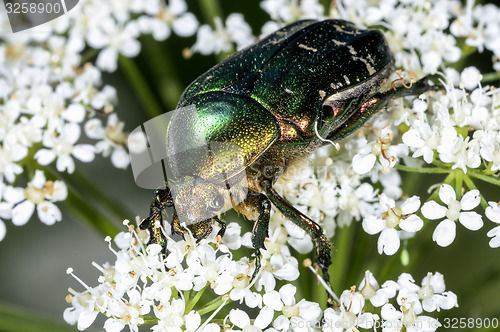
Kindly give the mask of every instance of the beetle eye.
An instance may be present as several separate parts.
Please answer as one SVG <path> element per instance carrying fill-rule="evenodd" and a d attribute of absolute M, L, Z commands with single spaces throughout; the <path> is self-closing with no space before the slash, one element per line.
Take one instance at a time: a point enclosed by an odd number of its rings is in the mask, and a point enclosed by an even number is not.
<path fill-rule="evenodd" d="M 218 195 L 212 199 L 209 209 L 212 211 L 218 211 L 223 207 L 224 203 L 224 198 L 220 195 Z"/>

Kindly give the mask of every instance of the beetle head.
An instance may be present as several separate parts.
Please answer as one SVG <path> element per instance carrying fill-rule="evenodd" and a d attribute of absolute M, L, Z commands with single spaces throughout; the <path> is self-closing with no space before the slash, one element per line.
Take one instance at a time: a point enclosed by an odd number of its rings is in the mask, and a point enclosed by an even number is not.
<path fill-rule="evenodd" d="M 218 215 L 228 209 L 226 206 L 230 200 L 228 193 L 217 186 L 206 180 L 198 177 L 189 176 L 185 176 L 173 189 L 174 204 L 177 215 L 181 224 L 184 223 L 189 226 L 200 222 L 208 220 Z"/>

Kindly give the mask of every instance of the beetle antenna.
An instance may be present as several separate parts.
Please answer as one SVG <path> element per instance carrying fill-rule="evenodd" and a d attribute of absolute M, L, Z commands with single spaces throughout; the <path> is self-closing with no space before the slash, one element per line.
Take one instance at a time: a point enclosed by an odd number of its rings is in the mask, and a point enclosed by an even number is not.
<path fill-rule="evenodd" d="M 336 149 L 336 150 L 340 150 L 340 146 L 339 143 L 334 142 L 330 140 L 324 138 L 319 135 L 317 128 L 317 122 L 315 122 L 314 127 L 316 136 L 322 141 L 333 145 Z"/>

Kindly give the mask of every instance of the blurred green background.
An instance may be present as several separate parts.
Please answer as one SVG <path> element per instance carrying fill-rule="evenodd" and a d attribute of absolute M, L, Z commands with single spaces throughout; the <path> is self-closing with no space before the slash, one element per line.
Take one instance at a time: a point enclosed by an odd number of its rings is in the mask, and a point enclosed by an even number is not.
<path fill-rule="evenodd" d="M 77 275 L 90 285 L 96 285 L 99 272 L 91 264 L 92 260 L 97 262 L 114 261 L 114 257 L 108 249 L 102 234 L 98 234 L 63 206 L 63 221 L 51 227 L 45 226 L 34 217 L 26 226 L 16 227 L 7 221 L 7 236 L 0 244 L 0 306 L 8 306 L 14 316 L 27 310 L 37 313 L 33 325 L 29 319 L 25 319 L 26 327 L 19 325 L 6 330 L 11 331 L 36 331 L 36 320 L 45 318 L 61 324 L 61 331 L 77 330 L 63 323 L 62 312 L 68 306 L 65 300 L 68 286 L 80 291 L 82 287 L 64 271 L 69 267 L 73 267 Z M 428 227 L 420 234 L 422 241 L 417 241 L 419 247 L 410 251 L 411 259 L 418 263 L 409 271 L 419 284 L 426 273 L 438 271 L 444 274 L 447 288 L 458 295 L 459 308 L 432 315 L 442 320 L 446 317 L 500 318 L 500 249 L 490 249 L 486 232 L 494 225 L 485 220 L 485 226 L 477 232 L 471 232 L 458 224 L 456 240 L 448 248 L 440 248 L 430 241 L 434 227 Z M 125 72 L 120 70 L 112 74 L 104 74 L 104 83 L 115 86 L 118 92 L 119 103 L 116 110 L 121 120 L 126 122 L 126 130 L 130 131 L 150 118 L 144 111 L 144 106 L 136 94 L 134 84 L 146 85 L 153 92 L 157 103 L 165 111 L 173 109 L 183 89 L 198 76 L 217 63 L 218 57 L 195 55 L 188 59 L 183 58 L 182 51 L 195 43 L 195 37 L 182 38 L 172 35 L 166 42 L 158 43 L 149 37 L 142 38 L 143 51 L 133 61 L 144 77 L 143 83 L 133 79 Z M 137 215 L 143 217 L 147 215 L 153 192 L 136 187 L 131 170 L 116 170 L 108 160 L 99 157 L 89 165 L 76 161 L 79 172 L 102 193 L 124 207 L 123 216 L 132 220 Z M 347 269 L 340 271 L 333 270 L 334 277 L 339 283 L 335 287 L 337 292 L 359 283 L 368 267 L 379 281 L 383 281 L 381 275 L 394 279 L 404 270 L 383 270 L 384 262 L 391 260 L 400 260 L 398 254 L 393 257 L 379 256 L 376 252 L 376 236 L 370 236 L 364 233 L 360 223 L 353 223 L 350 228 L 339 230 L 332 242 L 348 241 L 352 254 L 347 258 Z M 268 15 L 258 5 L 259 1 L 234 1 L 220 0 L 222 15 L 240 11 L 251 25 L 255 34 L 259 34 L 261 26 L 268 20 Z M 113 214 L 105 214 L 106 208 L 96 196 L 85 194 L 81 184 L 76 183 L 73 190 L 99 214 L 104 215 L 120 228 L 122 219 Z M 420 179 L 410 179 L 420 184 L 420 194 L 425 197 L 428 186 L 440 181 L 445 177 L 431 177 L 423 174 Z M 188 1 L 188 6 L 203 23 L 205 12 L 200 6 L 205 1 Z M 481 191 L 488 200 L 499 199 L 498 188 L 480 186 Z M 404 181 L 419 175 L 404 173 Z M 102 316 L 100 321 L 93 324 L 99 330 L 103 321 Z M 72 183 L 71 176 L 65 174 L 69 187 Z M 334 268 L 336 256 L 343 253 L 333 252 Z M 362 248 L 357 248 L 361 242 L 368 243 Z"/>

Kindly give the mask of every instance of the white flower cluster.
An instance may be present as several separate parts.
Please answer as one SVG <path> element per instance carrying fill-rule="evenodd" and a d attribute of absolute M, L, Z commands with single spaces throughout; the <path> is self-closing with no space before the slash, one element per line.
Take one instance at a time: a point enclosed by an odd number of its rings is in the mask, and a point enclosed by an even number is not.
<path fill-rule="evenodd" d="M 130 162 L 126 148 L 127 136 L 124 132 L 124 125 L 113 111 L 113 106 L 116 102 L 116 92 L 114 88 L 101 82 L 101 70 L 112 71 L 117 68 L 118 54 L 130 57 L 138 54 L 140 49 L 138 38 L 141 33 L 151 33 L 158 39 L 166 39 L 171 28 L 181 36 L 194 35 L 198 24 L 193 14 L 188 13 L 184 0 L 169 1 L 168 6 L 161 1 L 111 1 L 107 2 L 83 0 L 67 14 L 53 21 L 28 31 L 14 34 L 8 32 L 8 21 L 1 20 L 2 32 L 0 37 L 0 241 L 5 237 L 6 227 L 3 220 L 10 219 L 14 225 L 23 225 L 28 221 L 36 207 L 40 221 L 49 225 L 61 220 L 61 212 L 53 202 L 65 200 L 67 195 L 66 185 L 61 181 L 46 181 L 43 167 L 53 163 L 58 172 L 74 173 L 76 159 L 83 162 L 92 162 L 97 153 L 110 158 L 116 168 L 126 168 Z M 99 50 L 95 66 L 87 62 L 85 54 L 93 54 L 89 47 Z M 91 144 L 81 142 L 88 141 L 82 134 L 95 141 Z M 107 117 L 107 123 L 103 124 L 101 117 Z"/>
<path fill-rule="evenodd" d="M 254 281 L 250 282 L 254 262 L 245 257 L 235 261 L 229 249 L 235 250 L 250 240 L 250 233 L 240 234 L 239 224 L 231 223 L 222 242 L 215 238 L 216 231 L 197 245 L 191 236 L 176 242 L 169 239 L 166 256 L 161 253 L 161 246 L 153 244 L 146 247 L 148 236 L 145 231 L 136 232 L 134 226 L 129 226 L 129 232 L 120 234 L 114 239 L 119 251 L 114 249 L 108 237 L 109 247 L 116 257 L 114 264 L 93 264 L 101 273 L 98 286 L 91 287 L 74 275 L 71 268 L 67 271 L 86 289 L 81 293 L 70 288 L 66 300 L 72 305 L 63 312 L 65 320 L 83 330 L 89 327 L 100 312 L 107 317 L 103 328 L 108 332 L 120 331 L 126 327 L 133 331 L 138 331 L 138 326 L 148 324 L 154 332 L 239 330 L 248 331 L 342 331 L 356 328 L 369 328 L 379 324 L 394 326 L 405 326 L 412 331 L 433 331 L 440 325 L 435 319 L 420 314 L 456 307 L 458 303 L 455 294 L 445 290 L 444 278 L 440 273 L 428 274 L 419 287 L 409 274 L 402 274 L 397 281 L 387 281 L 380 287 L 371 273 L 367 271 L 358 291 L 353 288 L 342 293 L 338 310 L 328 309 L 323 312 L 318 303 L 296 298 L 296 286 L 289 284 L 277 288 L 276 280 L 292 281 L 299 278 L 298 262 L 290 253 L 286 243 L 288 236 L 284 228 L 278 222 L 271 222 L 271 233 L 262 257 L 262 269 Z M 368 312 L 365 301 L 369 302 L 382 314 Z M 210 294 L 211 301 L 202 300 L 203 294 Z M 392 298 L 397 301 L 398 310 L 389 302 Z M 256 317 L 250 317 L 248 313 L 253 307 Z"/>
<path fill-rule="evenodd" d="M 90 287 L 78 279 L 86 289 L 82 294 L 71 289 L 67 300 L 73 305 L 65 311 L 64 317 L 67 322 L 76 324 L 81 331 L 90 326 L 99 312 L 109 317 L 104 326 L 107 331 L 121 331 L 127 324 L 132 331 L 137 331 L 137 325 L 153 322 L 152 331 L 178 331 L 182 329 L 206 331 L 220 330 L 219 326 L 207 320 L 201 325 L 200 315 L 207 312 L 203 309 L 193 310 L 204 291 L 210 292 L 217 306 L 208 308 L 216 313 L 230 301 L 248 308 L 259 308 L 260 313 L 253 325 L 263 328 L 270 324 L 275 312 L 281 314 L 275 322 L 283 330 L 294 319 L 316 324 L 320 317 L 321 311 L 318 304 L 305 301 L 296 303 L 294 297 L 295 287 L 287 284 L 276 291 L 276 280 L 294 281 L 299 277 L 298 262 L 291 254 L 285 243 L 287 239 L 286 230 L 279 224 L 274 222 L 261 259 L 261 271 L 251 284 L 251 275 L 255 267 L 247 257 L 235 260 L 229 250 L 238 250 L 243 244 L 251 248 L 251 233 L 246 233 L 242 237 L 240 225 L 231 222 L 228 226 L 222 245 L 215 238 L 216 230 L 206 239 L 197 244 L 193 237 L 186 236 L 186 240 L 176 241 L 169 239 L 167 249 L 168 256 L 161 255 L 161 246 L 155 244 L 144 247 L 149 237 L 146 231 L 136 232 L 134 227 L 129 226 L 129 233 L 121 233 L 114 239 L 120 250 L 116 252 L 112 247 L 110 238 L 110 249 L 117 257 L 115 264 L 93 265 L 102 272 L 98 287 Z M 229 314 L 229 319 L 237 326 L 243 328 L 251 322 L 243 310 L 234 309 Z M 72 275 L 72 268 L 67 271 Z"/>
<path fill-rule="evenodd" d="M 236 50 L 240 50 L 254 43 L 258 38 L 253 35 L 251 27 L 244 19 L 243 15 L 239 13 L 232 13 L 227 16 L 224 24 L 220 18 L 215 18 L 215 30 L 208 24 L 201 25 L 197 33 L 197 40 L 191 51 L 205 55 L 212 54 L 227 53 Z M 324 19 L 324 9 L 318 0 L 265 0 L 260 3 L 262 9 L 270 15 L 271 19 L 262 26 L 261 33 L 262 37 L 277 30 L 285 24 L 304 19 Z"/>
<path fill-rule="evenodd" d="M 397 281 L 387 280 L 380 286 L 370 271 L 366 271 L 365 276 L 359 286 L 357 292 L 355 286 L 343 292 L 340 299 L 341 303 L 340 310 L 326 309 L 324 313 L 324 321 L 325 327 L 322 331 L 356 331 L 360 328 L 388 331 L 401 331 L 404 326 L 407 331 L 434 331 L 441 325 L 437 319 L 421 314 L 425 312 L 431 312 L 451 309 L 458 306 L 456 295 L 450 291 L 445 291 L 445 285 L 443 275 L 437 272 L 433 274 L 429 273 L 422 281 L 420 286 L 416 284 L 412 276 L 407 273 L 401 274 Z M 365 310 L 367 300 L 376 308 L 380 308 L 380 315 Z M 397 308 L 390 302 L 391 298 L 397 301 Z"/>
<path fill-rule="evenodd" d="M 422 216 L 429 220 L 443 220 L 435 228 L 433 239 L 439 246 L 449 246 L 455 238 L 457 221 L 470 230 L 479 230 L 483 225 L 483 216 L 498 224 L 498 197 L 493 197 L 489 203 L 476 188 L 473 180 L 483 180 L 499 185 L 497 178 L 500 167 L 500 89 L 481 85 L 482 75 L 476 67 L 468 67 L 459 72 L 451 67 L 459 58 L 468 56 L 456 45 L 464 42 L 478 52 L 489 52 L 493 54 L 492 70 L 498 70 L 500 35 L 500 8 L 493 5 L 474 5 L 470 0 L 464 8 L 458 1 L 443 0 L 421 1 L 338 1 L 334 17 L 349 20 L 363 27 L 384 27 L 384 32 L 396 59 L 396 67 L 404 69 L 404 73 L 396 72 L 391 79 L 393 85 L 403 84 L 437 72 L 444 88 L 442 92 L 428 93 L 416 98 L 399 99 L 388 104 L 389 112 L 380 112 L 370 124 L 340 144 L 340 151 L 329 147 L 320 148 L 311 158 L 311 167 L 294 171 L 276 186 L 299 209 L 320 222 L 330 237 L 336 227 L 348 224 L 354 219 L 363 221 L 363 229 L 370 234 L 380 234 L 378 241 L 378 252 L 392 255 L 398 251 L 401 240 L 411 238 L 425 226 Z M 427 202 L 416 196 L 406 199 L 399 174 L 394 168 L 410 171 L 449 174 Z M 270 13 L 284 12 L 281 0 L 262 2 Z M 491 247 L 500 247 L 498 226 L 488 232 Z M 481 204 L 482 214 L 471 211 Z"/>

